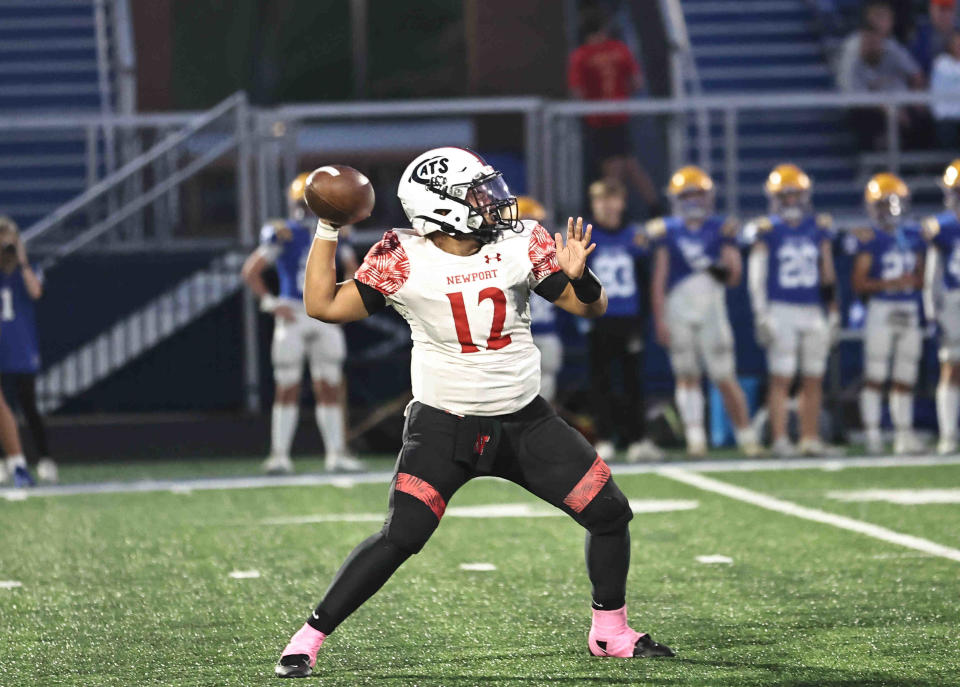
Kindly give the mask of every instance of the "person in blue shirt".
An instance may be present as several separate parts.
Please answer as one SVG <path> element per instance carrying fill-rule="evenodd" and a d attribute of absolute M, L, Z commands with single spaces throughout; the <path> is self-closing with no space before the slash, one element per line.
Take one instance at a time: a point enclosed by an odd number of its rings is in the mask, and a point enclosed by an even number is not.
<path fill-rule="evenodd" d="M 557 308 L 544 298 L 534 293 L 530 298 L 531 331 L 534 343 L 541 353 L 541 380 L 540 395 L 548 401 L 554 403 L 557 391 L 557 378 L 563 362 L 563 344 L 559 334 L 557 323 Z M 538 201 L 528 196 L 519 196 L 517 200 L 518 216 L 520 220 L 530 219 L 542 224 L 546 216 L 546 211 Z"/>
<path fill-rule="evenodd" d="M 861 418 L 865 429 L 867 450 L 872 453 L 883 452 L 883 444 L 880 430 L 883 388 L 889 377 L 891 382 L 888 404 L 895 431 L 894 452 L 901 455 L 920 452 L 923 448 L 913 432 L 913 412 L 914 392 L 922 350 L 922 319 L 920 293 L 922 282 L 924 243 L 918 226 L 905 221 L 910 199 L 909 189 L 901 179 L 891 173 L 880 173 L 869 179 L 863 198 L 872 226 L 853 230 L 857 243 L 851 282 L 854 292 L 868 302 L 864 335 L 864 384 L 860 398 Z"/>
<path fill-rule="evenodd" d="M 260 245 L 247 259 L 242 269 L 243 278 L 260 303 L 261 311 L 274 315 L 275 323 L 271 355 L 274 369 L 275 397 L 271 420 L 271 454 L 264 462 L 264 470 L 271 474 L 290 473 L 293 469 L 290 451 L 298 423 L 301 382 L 304 364 L 308 364 L 313 383 L 316 422 L 322 436 L 326 455 L 325 463 L 328 470 L 359 470 L 363 464 L 347 454 L 345 435 L 345 402 L 342 381 L 342 365 L 347 351 L 342 329 L 337 325 L 321 322 L 307 317 L 303 304 L 303 287 L 307 257 L 314 238 L 314 227 L 309 224 L 303 193 L 308 174 L 303 173 L 293 181 L 288 190 L 289 218 L 268 222 L 261 230 Z M 357 259 L 349 242 L 341 241 L 337 253 L 347 280 L 357 268 Z M 271 294 L 263 278 L 263 272 L 271 266 L 275 267 L 279 284 L 279 294 Z"/>
<path fill-rule="evenodd" d="M 40 366 L 34 310 L 34 301 L 42 296 L 42 283 L 28 262 L 25 248 L 20 238 L 17 225 L 10 218 L 0 217 L 0 371 L 5 381 L 12 382 L 24 417 L 33 436 L 40 459 L 38 463 L 38 476 L 44 481 L 55 482 L 57 478 L 56 464 L 49 457 L 45 428 L 38 409 L 35 390 L 36 376 Z M 6 471 L 17 486 L 31 486 L 34 481 L 28 470 L 15 421 L 9 407 L 0 394 L 0 442 L 6 454 Z"/>
<path fill-rule="evenodd" d="M 944 194 L 945 211 L 923 221 L 923 233 L 928 245 L 925 262 L 924 305 L 926 318 L 938 323 L 940 334 L 939 358 L 941 363 L 940 377 L 936 392 L 936 401 L 939 431 L 938 452 L 942 455 L 957 453 L 957 436 L 958 414 L 960 410 L 960 159 L 956 159 L 948 166 L 940 181 Z"/>
<path fill-rule="evenodd" d="M 714 182 L 704 171 L 695 166 L 685 166 L 671 176 L 667 191 L 672 203 L 673 215 L 647 222 L 646 231 L 652 247 L 653 267 L 651 294 L 653 315 L 658 342 L 668 350 L 676 381 L 675 400 L 684 425 L 688 455 L 702 457 L 707 450 L 701 373 L 703 366 L 723 397 L 725 407 L 734 426 L 738 444 L 748 456 L 759 454 L 759 446 L 751 425 L 745 397 L 736 376 L 734 356 L 734 339 L 726 309 L 726 288 L 738 284 L 743 270 L 737 242 L 739 227 L 735 220 L 714 214 Z"/>
<path fill-rule="evenodd" d="M 605 460 L 611 459 L 616 451 L 615 439 L 626 445 L 626 458 L 630 461 L 662 459 L 664 453 L 645 437 L 645 412 L 641 386 L 644 346 L 644 322 L 647 313 L 645 288 L 644 239 L 642 228 L 624 221 L 626 206 L 626 188 L 614 178 L 593 182 L 589 188 L 595 249 L 588 259 L 588 265 L 604 285 L 608 299 L 607 314 L 595 320 L 589 338 L 592 395 L 598 439 L 596 446 L 598 454 Z M 622 382 L 624 398 L 618 400 L 613 379 L 616 369 Z"/>
<path fill-rule="evenodd" d="M 819 438 L 819 414 L 822 402 L 822 382 L 831 345 L 839 326 L 832 247 L 832 219 L 826 214 L 814 214 L 811 201 L 812 185 L 810 178 L 795 164 L 781 164 L 772 170 L 765 184 L 765 191 L 769 199 L 769 214 L 748 224 L 745 235 L 752 244 L 748 267 L 748 281 L 758 343 L 767 349 L 768 379 L 768 407 L 773 452 L 781 457 L 797 453 L 787 435 L 788 400 L 791 383 L 799 370 L 802 382 L 799 400 L 800 452 L 807 455 L 820 455 L 829 451 Z"/>

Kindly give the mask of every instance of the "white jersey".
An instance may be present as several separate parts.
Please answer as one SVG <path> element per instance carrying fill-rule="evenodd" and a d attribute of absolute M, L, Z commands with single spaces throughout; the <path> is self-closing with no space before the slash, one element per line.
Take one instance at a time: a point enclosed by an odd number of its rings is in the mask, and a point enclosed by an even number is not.
<path fill-rule="evenodd" d="M 389 230 L 378 244 L 372 247 L 354 278 L 383 293 L 388 303 L 408 321 L 412 333 L 411 383 L 415 401 L 460 415 L 497 415 L 515 412 L 530 403 L 538 394 L 540 383 L 540 354 L 530 333 L 530 290 L 559 269 L 554 241 L 544 228 L 533 221 L 524 221 L 521 232 L 505 231 L 498 241 L 485 245 L 472 256 L 457 256 L 441 250 L 430 240 L 409 229 Z"/>

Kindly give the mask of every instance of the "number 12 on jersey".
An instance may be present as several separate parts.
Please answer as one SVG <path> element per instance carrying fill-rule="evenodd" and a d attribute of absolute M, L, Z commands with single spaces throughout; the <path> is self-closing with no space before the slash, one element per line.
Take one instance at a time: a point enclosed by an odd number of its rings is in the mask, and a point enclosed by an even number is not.
<path fill-rule="evenodd" d="M 503 291 L 495 287 L 487 287 L 479 292 L 477 305 L 482 304 L 486 300 L 490 300 L 493 304 L 493 317 L 486 347 L 489 350 L 499 350 L 512 343 L 510 335 L 503 336 L 503 329 L 506 317 L 506 297 Z M 462 291 L 446 294 L 451 306 L 458 340 L 461 345 L 461 353 L 472 353 L 480 351 L 478 346 L 473 342 L 464 299 Z"/>

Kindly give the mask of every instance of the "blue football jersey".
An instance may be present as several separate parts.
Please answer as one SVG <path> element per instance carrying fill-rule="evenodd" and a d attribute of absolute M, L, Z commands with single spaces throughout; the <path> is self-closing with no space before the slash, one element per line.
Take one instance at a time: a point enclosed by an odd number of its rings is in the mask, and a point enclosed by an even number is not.
<path fill-rule="evenodd" d="M 557 318 L 556 307 L 552 303 L 536 294 L 531 294 L 530 298 L 531 328 L 531 334 L 535 335 L 557 334 Z"/>
<path fill-rule="evenodd" d="M 269 222 L 261 230 L 260 243 L 265 247 L 276 268 L 279 285 L 278 297 L 302 301 L 307 257 L 314 238 L 314 231 L 305 223 L 289 219 Z"/>
<path fill-rule="evenodd" d="M 35 307 L 34 302 L 27 291 L 21 268 L 19 266 L 9 275 L 0 270 L 0 372 L 19 373 L 36 373 L 40 368 L 40 359 L 37 340 Z"/>
<path fill-rule="evenodd" d="M 672 216 L 649 221 L 646 226 L 647 235 L 653 249 L 663 246 L 667 248 L 669 257 L 668 291 L 688 276 L 705 270 L 711 265 L 719 261 L 724 245 L 736 245 L 737 231 L 736 223 L 722 216 L 711 216 L 697 229 L 690 229 L 680 217 Z"/>
<path fill-rule="evenodd" d="M 636 259 L 644 253 L 644 247 L 637 242 L 644 240 L 641 228 L 633 224 L 627 224 L 622 228 L 609 231 L 594 222 L 592 238 L 597 247 L 588 259 L 588 265 L 594 272 L 604 286 L 608 299 L 607 316 L 622 317 L 636 316 L 642 312 L 640 288 L 636 266 Z"/>
<path fill-rule="evenodd" d="M 756 234 L 752 237 L 755 242 L 764 242 L 768 248 L 767 297 L 769 301 L 800 305 L 816 305 L 821 303 L 820 248 L 822 241 L 832 239 L 832 222 L 828 214 L 808 215 L 796 226 L 789 225 L 778 216 L 773 215 L 755 220 Z"/>
<path fill-rule="evenodd" d="M 868 277 L 875 280 L 883 280 L 896 279 L 915 272 L 925 248 L 919 225 L 905 225 L 894 232 L 889 232 L 876 227 L 867 229 L 853 230 L 857 243 L 856 254 L 870 254 L 871 262 Z M 889 301 L 919 301 L 920 293 L 918 289 L 910 292 L 898 291 L 884 291 L 871 295 L 875 299 Z"/>
<path fill-rule="evenodd" d="M 923 230 L 924 238 L 938 250 L 943 267 L 944 287 L 949 290 L 960 289 L 960 221 L 953 211 L 948 211 L 928 218 L 923 223 Z"/>

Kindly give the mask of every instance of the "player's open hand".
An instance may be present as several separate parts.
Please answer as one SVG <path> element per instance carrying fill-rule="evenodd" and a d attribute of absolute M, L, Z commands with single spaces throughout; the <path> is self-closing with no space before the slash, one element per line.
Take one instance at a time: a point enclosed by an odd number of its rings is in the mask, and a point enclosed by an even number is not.
<path fill-rule="evenodd" d="M 275 307 L 274 314 L 277 319 L 287 322 L 292 322 L 296 320 L 296 314 L 294 310 L 291 306 L 282 304 Z"/>
<path fill-rule="evenodd" d="M 556 251 L 559 265 L 569 279 L 580 279 L 585 271 L 587 257 L 595 250 L 597 244 L 591 243 L 592 225 L 588 224 L 584 231 L 582 217 L 578 217 L 575 221 L 571 216 L 568 220 L 566 244 L 559 232 L 555 234 Z"/>

